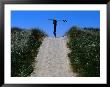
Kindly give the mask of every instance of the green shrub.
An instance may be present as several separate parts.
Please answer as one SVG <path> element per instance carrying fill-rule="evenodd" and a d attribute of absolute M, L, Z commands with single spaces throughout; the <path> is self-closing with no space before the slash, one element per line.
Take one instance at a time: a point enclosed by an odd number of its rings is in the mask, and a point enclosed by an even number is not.
<path fill-rule="evenodd" d="M 32 28 L 31 31 L 32 31 L 32 35 L 33 35 L 35 39 L 42 41 L 44 36 L 45 38 L 47 35 L 45 32 L 40 29 Z"/>
<path fill-rule="evenodd" d="M 90 29 L 86 30 L 88 29 L 84 30 L 78 29 L 75 27 L 73 27 L 66 33 L 69 39 L 68 43 L 67 44 L 71 51 L 72 52 L 68 54 L 68 55 L 70 59 L 71 64 L 73 68 L 73 70 L 74 70 L 80 74 L 82 76 L 86 76 L 90 77 L 88 76 L 93 77 L 100 76 L 100 36 L 99 29 L 97 30 L 93 29 L 89 30 Z"/>
<path fill-rule="evenodd" d="M 11 76 L 14 77 L 29 76 L 33 71 L 33 64 L 35 60 L 35 56 L 37 56 L 38 50 L 38 49 L 40 46 L 42 42 L 40 39 L 40 38 L 35 38 L 35 34 L 36 36 L 36 37 L 38 36 L 38 32 L 42 33 L 41 32 L 39 29 L 37 33 L 33 34 L 35 32 L 32 30 L 25 30 L 17 28 L 12 28 L 11 39 Z M 42 38 L 44 37 L 42 36 L 41 36 Z M 36 30 L 37 32 L 37 29 Z M 43 36 L 43 33 L 42 34 Z"/>

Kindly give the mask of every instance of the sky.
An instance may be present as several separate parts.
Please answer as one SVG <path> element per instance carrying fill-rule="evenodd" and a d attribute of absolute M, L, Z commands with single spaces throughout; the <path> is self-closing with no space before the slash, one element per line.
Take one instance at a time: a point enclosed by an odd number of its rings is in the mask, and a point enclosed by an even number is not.
<path fill-rule="evenodd" d="M 59 21 L 58 21 L 57 25 L 57 29 L 56 33 L 58 37 L 63 36 L 67 30 L 68 31 L 72 26 L 77 26 L 81 28 L 87 27 L 100 28 L 100 11 L 11 11 L 11 27 L 16 27 L 28 29 L 33 28 L 39 28 L 48 34 L 48 36 L 52 37 L 54 36 L 53 33 L 53 22 L 47 19 L 54 19 L 54 17 L 59 20 L 67 20 L 67 22 Z"/>

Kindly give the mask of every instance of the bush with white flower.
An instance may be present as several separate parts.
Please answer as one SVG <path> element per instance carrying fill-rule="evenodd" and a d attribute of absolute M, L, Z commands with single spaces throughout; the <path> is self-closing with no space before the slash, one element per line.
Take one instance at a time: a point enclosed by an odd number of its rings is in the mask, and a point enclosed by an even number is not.
<path fill-rule="evenodd" d="M 68 55 L 70 59 L 71 64 L 73 68 L 73 70 L 79 73 L 79 76 L 86 76 L 95 77 L 100 76 L 100 31 L 101 30 L 92 28 L 90 29 L 91 28 L 81 29 L 76 27 L 72 27 L 66 34 L 68 36 L 68 40 L 69 39 L 67 44 L 71 51 Z"/>
<path fill-rule="evenodd" d="M 15 77 L 23 77 L 21 76 L 25 77 L 28 76 L 32 73 L 34 68 L 33 64 L 35 60 L 35 56 L 37 56 L 38 50 L 38 49 L 40 46 L 44 37 L 47 35 L 44 33 L 39 29 L 34 29 L 26 30 L 18 28 L 12 28 L 11 31 L 11 76 L 13 77 L 17 76 Z M 35 38 L 35 36 L 38 37 L 36 36 L 40 36 L 39 38 Z"/>

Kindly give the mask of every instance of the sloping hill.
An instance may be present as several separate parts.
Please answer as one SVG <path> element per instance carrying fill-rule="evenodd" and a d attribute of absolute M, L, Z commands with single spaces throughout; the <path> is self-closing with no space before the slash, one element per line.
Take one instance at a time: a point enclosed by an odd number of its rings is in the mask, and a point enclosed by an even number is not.
<path fill-rule="evenodd" d="M 35 69 L 31 76 L 34 77 L 67 77 L 76 76 L 76 74 L 71 71 L 70 67 L 71 67 L 69 63 L 69 60 L 67 55 L 69 50 L 68 49 L 66 46 L 66 39 L 67 41 L 66 37 L 55 38 L 51 37 L 46 37 L 43 42 L 39 50 L 39 52 L 36 58 Z"/>

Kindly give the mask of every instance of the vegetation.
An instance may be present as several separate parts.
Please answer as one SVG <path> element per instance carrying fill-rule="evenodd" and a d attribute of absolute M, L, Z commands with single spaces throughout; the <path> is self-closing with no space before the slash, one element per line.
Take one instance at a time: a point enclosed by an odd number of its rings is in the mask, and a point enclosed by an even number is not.
<path fill-rule="evenodd" d="M 67 45 L 70 49 L 71 51 L 68 55 L 70 59 L 71 65 L 73 69 L 73 71 L 77 71 L 75 72 L 79 73 L 79 76 L 94 77 L 96 77 L 100 76 L 100 34 L 99 29 L 92 28 L 88 28 L 80 29 L 77 27 L 73 27 L 67 32 L 66 33 L 67 37 L 68 35 L 68 40 Z"/>
<path fill-rule="evenodd" d="M 39 29 L 34 29 L 26 30 L 18 28 L 12 28 L 11 31 L 11 76 L 14 77 L 24 77 L 28 76 L 32 73 L 34 68 L 33 64 L 35 60 L 35 56 L 36 56 L 38 52 L 38 48 L 39 48 L 42 42 L 43 38 L 47 36 L 44 32 Z"/>

